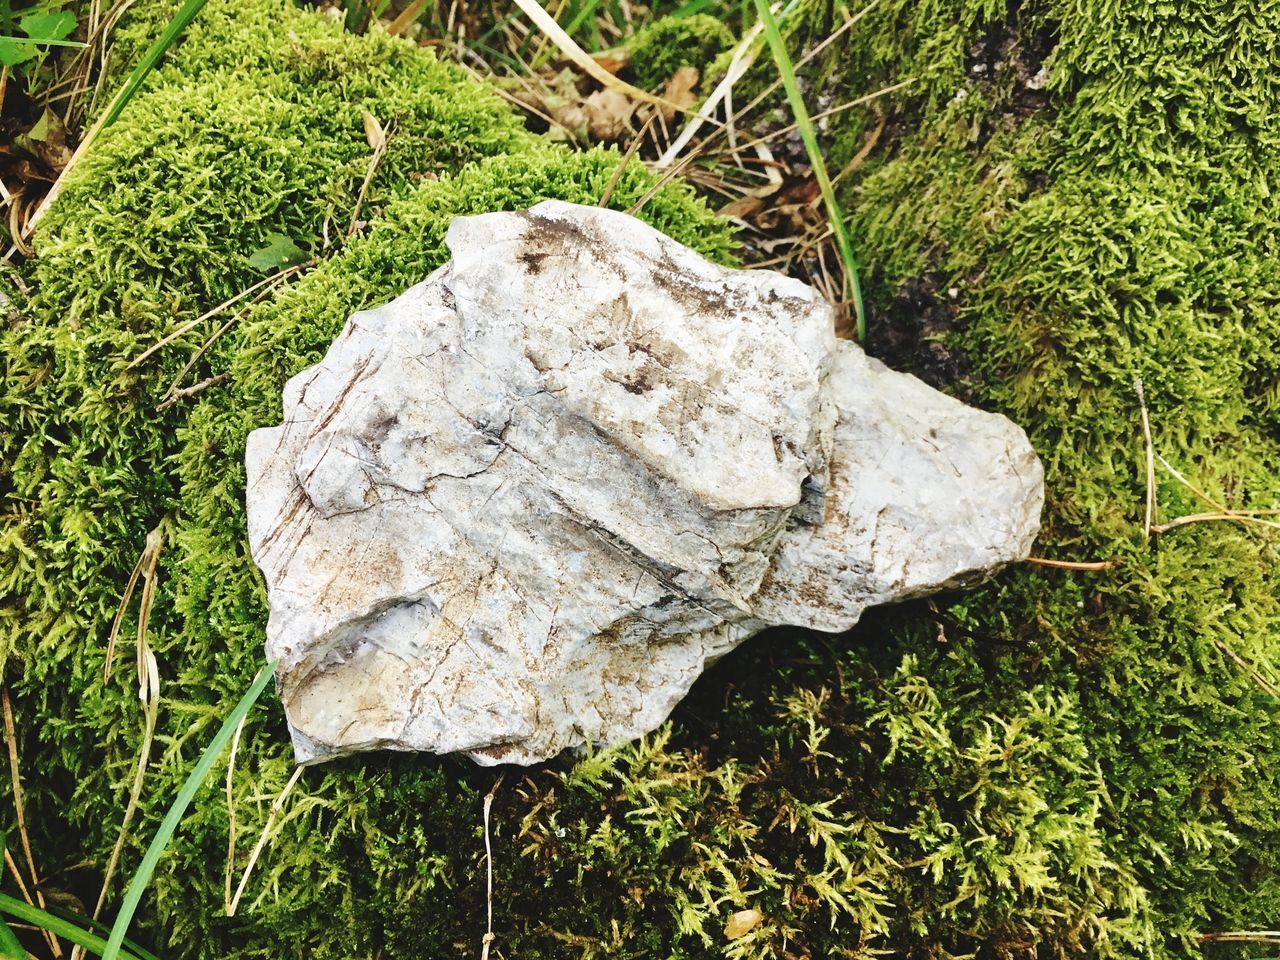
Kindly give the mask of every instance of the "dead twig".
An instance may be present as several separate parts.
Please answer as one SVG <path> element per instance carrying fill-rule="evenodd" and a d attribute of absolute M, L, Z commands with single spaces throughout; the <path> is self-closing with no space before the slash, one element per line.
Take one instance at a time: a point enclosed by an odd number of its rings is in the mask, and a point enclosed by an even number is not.
<path fill-rule="evenodd" d="M 194 367 L 205 354 L 240 317 L 243 313 L 235 313 L 214 332 L 199 348 L 170 383 L 157 407 L 157 411 L 166 409 L 176 401 L 177 395 L 181 391 L 178 385 Z"/>
<path fill-rule="evenodd" d="M 316 263 L 315 258 L 282 270 L 253 284 L 244 290 L 196 318 L 186 322 L 162 338 L 129 363 L 125 369 L 130 370 L 135 369 L 161 349 L 207 320 L 211 319 L 250 295 L 262 289 L 279 283 L 288 277 Z"/>
<path fill-rule="evenodd" d="M 227 381 L 230 377 L 230 372 L 224 372 L 205 379 L 191 386 L 176 390 L 162 401 L 157 407 L 157 412 L 165 410 L 182 400 L 198 395 L 207 389 Z"/>

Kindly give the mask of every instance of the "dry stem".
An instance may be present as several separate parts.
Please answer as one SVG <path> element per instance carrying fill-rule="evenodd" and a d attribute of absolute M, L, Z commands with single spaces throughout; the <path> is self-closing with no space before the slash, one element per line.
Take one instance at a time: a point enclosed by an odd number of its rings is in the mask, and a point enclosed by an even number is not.
<path fill-rule="evenodd" d="M 26 824 L 19 769 L 15 728 L 8 686 L 0 687 L 0 702 L 3 708 L 3 716 L 7 740 L 10 770 L 17 822 L 24 853 L 38 906 L 43 910 L 46 906 L 35 865 Z M 47 931 L 42 931 L 54 957 L 59 958 L 63 955 L 58 939 Z"/>
<path fill-rule="evenodd" d="M 234 916 L 251 874 L 268 840 L 270 830 L 283 807 L 285 800 L 299 779 L 304 768 L 298 765 L 283 789 L 272 804 L 265 825 L 252 851 L 234 895 L 228 905 L 227 916 Z"/>

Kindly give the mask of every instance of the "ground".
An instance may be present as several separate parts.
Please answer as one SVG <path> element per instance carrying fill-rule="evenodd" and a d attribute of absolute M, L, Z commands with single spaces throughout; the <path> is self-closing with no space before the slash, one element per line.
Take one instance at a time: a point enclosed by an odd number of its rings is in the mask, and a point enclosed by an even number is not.
<path fill-rule="evenodd" d="M 1273 927 L 1280 863 L 1275 530 L 1255 521 L 1204 520 L 1145 535 L 1144 396 L 1156 465 L 1157 525 L 1187 515 L 1280 507 L 1280 261 L 1277 257 L 1276 15 L 1209 1 L 1178 4 L 880 0 L 830 54 L 800 69 L 815 111 L 908 79 L 911 85 L 821 125 L 833 172 L 854 164 L 839 186 L 864 274 L 872 353 L 1024 426 L 1046 465 L 1048 501 L 1038 555 L 1102 568 L 1011 567 L 982 589 L 878 611 L 846 636 L 772 632 L 754 639 L 703 678 L 666 728 L 641 742 L 525 770 L 487 771 L 453 759 L 369 754 L 306 770 L 285 801 L 234 918 L 223 905 L 293 768 L 281 711 L 269 695 L 249 715 L 229 780 L 238 838 L 229 864 L 224 760 L 162 861 L 133 932 L 165 958 L 476 956 L 486 925 L 483 797 L 492 792 L 495 957 L 1250 956 L 1216 934 Z M 13 279 L 0 392 L 0 634 L 25 784 L 25 822 L 47 888 L 92 905 L 121 825 L 145 728 L 132 662 L 140 618 L 160 672 L 156 743 L 120 868 L 128 876 L 194 757 L 261 665 L 265 599 L 244 542 L 242 448 L 249 429 L 276 421 L 283 379 L 317 359 L 351 310 L 392 297 L 440 262 L 442 230 L 456 213 L 523 206 L 545 197 L 598 201 L 621 157 L 614 151 L 574 152 L 527 131 L 515 109 L 427 50 L 272 0 L 213 2 L 72 180 L 36 235 L 37 253 Z M 719 260 L 756 255 L 679 180 L 644 206 L 642 217 Z M 253 254 L 320 260 L 134 364 L 159 337 L 264 278 Z M 135 590 L 105 683 L 109 629 L 150 531 L 159 550 L 149 617 Z M 802 2 L 786 22 L 797 55 L 860 10 Z M 392 130 L 385 157 L 356 209 L 370 161 L 364 112 Z M 142 47 L 164 4 L 147 5 L 121 31 L 121 61 Z M 653 180 L 629 165 L 609 203 L 626 210 Z M 728 941 L 723 924 L 748 907 L 762 916 L 748 934 Z M 772 82 L 767 54 L 743 81 L 745 92 Z M 169 391 L 213 381 L 157 411 Z M 721 19 L 739 34 L 746 14 L 733 5 Z M 14 803 L 4 803 L 5 829 L 15 848 Z M 184 373 L 211 333 L 236 319 Z"/>

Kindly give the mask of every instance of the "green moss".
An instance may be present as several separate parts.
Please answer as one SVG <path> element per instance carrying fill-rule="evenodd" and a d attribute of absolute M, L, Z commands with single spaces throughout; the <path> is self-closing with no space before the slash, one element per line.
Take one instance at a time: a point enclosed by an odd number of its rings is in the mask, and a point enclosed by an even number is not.
<path fill-rule="evenodd" d="M 1280 506 L 1280 259 L 1277 255 L 1274 17 L 1206 1 L 1183 5 L 881 1 L 832 56 L 804 71 L 811 97 L 843 101 L 909 76 L 915 84 L 880 103 L 886 128 L 865 163 L 842 182 L 869 288 L 873 349 L 1023 423 L 1048 469 L 1045 554 L 1067 559 L 1122 558 L 1123 566 L 1094 574 L 1017 567 L 978 591 L 880 612 L 845 639 L 775 632 L 750 643 L 700 682 L 668 727 L 643 742 L 506 776 L 494 796 L 496 949 L 518 957 L 926 957 L 1187 956 L 1203 931 L 1272 927 L 1280 864 L 1278 704 L 1233 657 L 1273 680 L 1280 626 L 1273 533 L 1219 522 L 1184 526 L 1149 544 L 1142 539 L 1143 451 L 1134 376 L 1144 378 L 1157 450 L 1214 498 L 1243 509 Z M 5 374 L 0 409 L 5 524 L 0 542 L 0 642 L 9 657 L 33 840 L 43 875 L 92 902 L 131 779 L 142 721 L 127 668 L 101 682 L 105 634 L 148 529 L 167 533 L 150 627 L 162 674 L 161 733 L 141 806 L 139 836 L 148 837 L 192 757 L 260 664 L 266 604 L 244 542 L 242 446 L 248 430 L 277 420 L 282 381 L 318 358 L 350 312 L 387 299 L 440 264 L 442 230 L 454 214 L 526 205 L 548 196 L 593 202 L 618 162 L 613 152 L 568 153 L 535 139 L 488 93 L 421 51 L 381 36 L 349 37 L 325 19 L 260 0 L 214 5 L 92 156 L 49 219 L 26 279 L 33 291 L 0 335 Z M 223 958 L 475 956 L 486 916 L 481 805 L 496 775 L 450 759 L 365 755 L 306 771 L 285 806 L 235 919 L 222 912 L 228 820 L 220 781 L 204 790 L 157 875 L 139 934 L 166 956 Z M 184 381 L 228 373 L 228 380 L 157 415 L 155 402 L 219 322 L 202 325 L 132 371 L 128 362 L 164 333 L 258 280 L 247 259 L 272 232 L 287 235 L 323 262 L 246 311 Z M 246 725 L 233 779 L 238 836 L 235 878 L 292 768 L 278 703 L 262 703 Z M 651 223 L 723 260 L 728 235 L 683 188 L 663 190 L 644 211 Z M 361 111 L 397 126 L 353 240 L 343 240 L 368 163 Z M 881 120 L 854 110 L 826 130 L 835 168 L 854 156 Z M 828 33 L 840 10 L 807 3 L 787 20 L 793 44 Z M 1164 471 L 1158 489 L 1164 520 L 1205 506 Z M 763 915 L 749 936 L 728 944 L 722 923 L 748 905 Z M 652 182 L 636 165 L 612 201 L 624 208 Z M 138 861 L 142 839 L 126 846 L 124 871 Z M 145 17 L 123 41 L 144 43 Z"/>
<path fill-rule="evenodd" d="M 630 54 L 629 65 L 637 85 L 646 90 L 660 90 L 678 68 L 689 66 L 696 67 L 705 77 L 718 57 L 735 46 L 735 37 L 720 19 L 707 14 L 694 14 L 682 17 L 666 16 L 644 27 L 627 40 L 626 47 Z"/>
<path fill-rule="evenodd" d="M 1276 322 L 1280 275 L 1271 238 L 1275 237 L 1276 135 L 1260 118 L 1277 104 L 1264 26 L 1211 2 L 1170 9 L 1140 4 L 1073 6 L 1045 1 L 1006 13 L 966 3 L 916 27 L 912 47 L 932 50 L 946 70 L 925 70 L 871 37 L 900 36 L 901 14 L 878 11 L 854 49 L 851 83 L 870 88 L 913 74 L 921 80 L 889 105 L 886 123 L 900 134 L 880 145 L 845 195 L 877 305 L 880 348 L 929 374 L 931 352 L 944 347 L 967 373 L 953 385 L 1025 425 L 1047 468 L 1049 501 L 1042 552 L 1067 559 L 1124 558 L 1125 568 L 1104 575 L 1026 574 L 964 601 L 966 629 L 991 652 L 984 676 L 936 683 L 948 702 L 976 687 L 1045 684 L 1073 702 L 1081 737 L 1106 786 L 1102 852 L 1140 884 L 1146 906 L 1135 950 L 1179 956 L 1200 932 L 1264 925 L 1277 888 L 1277 705 L 1231 654 L 1270 677 L 1280 636 L 1272 534 L 1215 523 L 1180 528 L 1147 545 L 1140 534 L 1145 474 L 1135 377 L 1144 380 L 1156 450 L 1216 500 L 1241 508 L 1273 508 L 1278 502 Z M 1164 520 L 1209 508 L 1161 467 L 1158 493 Z M 833 151 L 851 156 L 877 121 L 870 116 L 833 131 Z M 900 349 L 913 324 L 919 348 Z"/>
<path fill-rule="evenodd" d="M 31 289 L 0 334 L 6 373 L 0 403 L 4 512 L 0 646 L 14 681 L 25 771 L 40 773 L 28 791 L 27 812 L 44 873 L 91 903 L 118 826 L 142 731 L 125 639 L 111 681 L 102 681 L 107 632 L 147 533 L 159 527 L 167 538 L 148 633 L 162 669 L 159 740 L 123 868 L 129 871 L 195 752 L 260 663 L 264 610 L 261 586 L 244 545 L 242 454 L 246 430 L 279 418 L 278 394 L 286 376 L 317 359 L 351 311 L 392 297 L 443 262 L 443 230 L 458 213 L 525 207 L 547 197 L 596 202 L 620 159 L 615 152 L 575 154 L 537 139 L 487 90 L 413 45 L 375 34 L 353 38 L 325 18 L 270 0 L 214 4 L 83 163 L 42 226 L 24 284 Z M 470 790 L 456 765 L 410 765 L 382 802 L 374 768 L 333 766 L 298 789 L 282 829 L 311 838 L 282 862 L 265 862 L 238 920 L 220 918 L 228 814 L 217 790 L 203 794 L 157 878 L 148 929 L 171 956 L 281 956 L 304 941 L 316 956 L 374 952 L 386 915 L 402 910 L 414 886 L 457 883 L 466 866 L 449 846 L 471 831 Z M 259 708 L 241 746 L 235 783 L 242 829 L 237 874 L 267 813 L 261 799 L 292 766 L 276 709 Z M 138 367 L 129 364 L 160 337 L 260 280 L 249 258 L 277 233 L 322 260 L 304 279 L 194 328 Z M 648 202 L 645 218 L 713 256 L 730 259 L 729 233 L 684 186 L 673 185 Z M 168 385 L 226 318 L 234 320 L 181 382 L 231 375 L 206 393 L 157 412 Z M 346 239 L 370 160 L 363 113 L 380 118 L 392 137 L 358 215 L 372 225 Z M 612 203 L 630 206 L 653 183 L 637 164 L 617 184 Z M 168 5 L 153 3 L 125 37 L 144 38 Z M 284 875 L 292 893 L 250 905 Z M 458 929 L 469 910 L 441 916 L 440 925 Z M 137 627 L 132 609 L 124 622 L 124 638 Z"/>

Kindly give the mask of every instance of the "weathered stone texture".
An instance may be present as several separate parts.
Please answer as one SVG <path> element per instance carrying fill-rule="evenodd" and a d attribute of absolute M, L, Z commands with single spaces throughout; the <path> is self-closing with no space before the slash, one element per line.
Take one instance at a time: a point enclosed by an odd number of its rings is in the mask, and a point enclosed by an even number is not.
<path fill-rule="evenodd" d="M 812 288 L 776 273 L 722 269 L 625 214 L 551 201 L 524 212 L 459 218 L 448 233 L 452 261 L 387 305 L 352 317 L 322 362 L 292 379 L 285 388 L 283 426 L 253 432 L 247 449 L 250 541 L 270 591 L 267 655 L 280 658 L 279 683 L 300 761 L 376 748 L 468 753 L 480 763 L 535 762 L 576 744 L 633 738 L 658 726 L 709 663 L 769 624 L 792 623 L 830 631 L 848 629 L 867 606 L 975 580 L 1026 554 L 1038 528 L 1043 472 L 1021 429 L 1003 418 L 967 407 L 835 340 L 830 308 Z"/>

